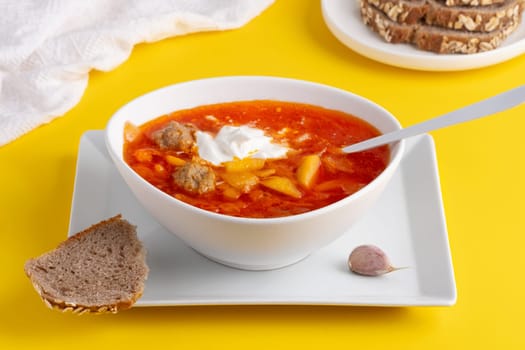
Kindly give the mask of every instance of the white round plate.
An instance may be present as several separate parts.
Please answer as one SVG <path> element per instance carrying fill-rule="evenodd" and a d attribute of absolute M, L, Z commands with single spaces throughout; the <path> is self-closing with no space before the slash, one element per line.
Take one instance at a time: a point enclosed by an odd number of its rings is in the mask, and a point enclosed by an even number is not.
<path fill-rule="evenodd" d="M 458 54 L 454 55 L 444 54 L 437 54 L 420 50 L 408 44 L 391 44 L 386 42 L 364 24 L 360 16 L 358 0 L 322 0 L 321 3 L 323 16 L 326 24 L 335 37 L 348 47 L 361 55 L 386 64 L 410 69 L 434 71 L 454 71 L 480 68 L 500 63 L 525 53 L 525 18 L 515 32 L 505 40 L 499 48 L 485 52 L 466 55 Z"/>

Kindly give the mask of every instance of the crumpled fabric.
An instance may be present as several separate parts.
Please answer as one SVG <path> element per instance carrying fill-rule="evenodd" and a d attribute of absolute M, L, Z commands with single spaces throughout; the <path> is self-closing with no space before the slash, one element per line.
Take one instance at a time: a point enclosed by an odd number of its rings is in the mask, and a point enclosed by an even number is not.
<path fill-rule="evenodd" d="M 125 61 L 136 44 L 153 42 L 170 37 L 203 31 L 225 30 L 239 28 L 258 15 L 272 4 L 274 0 L 96 0 L 82 1 L 60 0 L 0 0 L 0 111 L 0 146 L 4 145 L 39 126 L 64 114 L 79 102 L 87 86 L 89 70 L 110 71 Z"/>

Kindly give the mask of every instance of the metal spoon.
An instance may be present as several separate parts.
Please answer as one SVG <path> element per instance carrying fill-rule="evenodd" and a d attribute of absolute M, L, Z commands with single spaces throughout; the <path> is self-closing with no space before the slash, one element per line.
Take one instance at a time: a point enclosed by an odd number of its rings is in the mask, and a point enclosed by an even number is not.
<path fill-rule="evenodd" d="M 483 117 L 512 108 L 519 105 L 525 101 L 525 85 L 520 86 L 481 101 L 418 124 L 409 127 L 385 134 L 344 147 L 342 151 L 346 153 L 352 153 L 361 151 L 397 141 L 420 134 L 448 126 L 472 120 Z"/>

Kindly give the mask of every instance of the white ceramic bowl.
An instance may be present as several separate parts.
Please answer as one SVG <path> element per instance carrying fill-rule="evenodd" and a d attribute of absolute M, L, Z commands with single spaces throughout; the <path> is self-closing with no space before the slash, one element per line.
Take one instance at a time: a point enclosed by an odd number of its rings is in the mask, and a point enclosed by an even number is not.
<path fill-rule="evenodd" d="M 263 219 L 233 217 L 206 211 L 177 200 L 152 186 L 133 171 L 123 160 L 123 128 L 126 121 L 137 125 L 173 111 L 214 103 L 246 100 L 267 99 L 307 103 L 350 113 L 367 121 L 384 133 L 399 129 L 401 125 L 388 111 L 368 100 L 346 91 L 324 85 L 303 81 L 283 78 L 250 76 L 232 76 L 192 81 L 173 85 L 157 90 L 135 99 L 118 110 L 111 118 L 106 129 L 106 145 L 115 165 L 127 184 L 138 200 L 165 228 L 180 238 L 189 246 L 211 259 L 229 266 L 251 270 L 275 269 L 297 262 L 348 232 L 350 227 L 368 210 L 386 186 L 399 164 L 404 148 L 404 141 L 399 142 L 391 148 L 391 160 L 387 167 L 376 179 L 356 193 L 331 205 L 306 213 L 287 217 Z"/>

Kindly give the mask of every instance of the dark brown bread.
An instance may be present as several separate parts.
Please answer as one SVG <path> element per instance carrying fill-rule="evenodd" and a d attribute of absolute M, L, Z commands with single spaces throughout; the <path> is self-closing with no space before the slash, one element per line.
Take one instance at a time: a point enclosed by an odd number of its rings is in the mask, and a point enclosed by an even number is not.
<path fill-rule="evenodd" d="M 402 24 L 424 24 L 456 30 L 482 32 L 491 32 L 507 27 L 509 23 L 519 21 L 522 10 L 520 4 L 521 0 L 505 0 L 498 4 L 483 6 L 445 6 L 444 3 L 437 0 L 364 0 L 370 5 L 380 10 L 390 19 L 395 22 Z"/>
<path fill-rule="evenodd" d="M 114 313 L 131 307 L 142 294 L 144 289 L 144 283 L 149 272 L 145 259 L 146 252 L 136 233 L 137 228 L 118 215 L 109 219 L 96 224 L 62 242 L 57 248 L 38 257 L 28 260 L 24 267 L 25 272 L 46 304 L 51 308 L 78 313 L 102 313 L 109 312 Z"/>
<path fill-rule="evenodd" d="M 385 13 L 369 3 L 368 0 L 360 0 L 361 14 L 364 23 L 376 32 L 386 41 L 390 43 L 407 43 L 412 44 L 420 49 L 442 54 L 470 54 L 492 50 L 498 47 L 516 29 L 520 22 L 521 16 L 515 21 L 511 21 L 501 28 L 488 33 L 484 32 L 474 32 L 459 30 L 447 29 L 420 23 L 412 24 L 401 24 L 390 19 Z"/>

